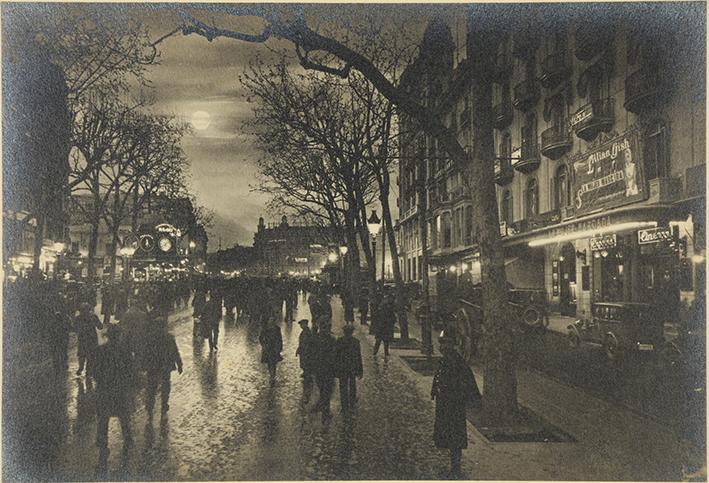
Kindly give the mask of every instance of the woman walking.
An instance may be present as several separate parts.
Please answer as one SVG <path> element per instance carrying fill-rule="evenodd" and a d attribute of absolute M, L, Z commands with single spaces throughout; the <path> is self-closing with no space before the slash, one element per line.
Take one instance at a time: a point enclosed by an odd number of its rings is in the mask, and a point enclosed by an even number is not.
<path fill-rule="evenodd" d="M 267 363 L 270 377 L 270 386 L 275 385 L 275 380 L 277 363 L 283 360 L 281 353 L 283 346 L 282 337 L 280 327 L 276 325 L 276 320 L 271 317 L 261 331 L 259 337 L 259 341 L 262 347 L 261 363 Z"/>
<path fill-rule="evenodd" d="M 451 478 L 458 478 L 462 476 L 461 465 L 462 449 L 467 448 L 466 403 L 481 404 L 481 396 L 473 374 L 466 362 L 455 349 L 453 337 L 445 334 L 439 338 L 440 350 L 443 356 L 438 369 L 434 377 L 431 395 L 435 402 L 434 442 L 437 448 L 450 450 L 451 463 Z"/>

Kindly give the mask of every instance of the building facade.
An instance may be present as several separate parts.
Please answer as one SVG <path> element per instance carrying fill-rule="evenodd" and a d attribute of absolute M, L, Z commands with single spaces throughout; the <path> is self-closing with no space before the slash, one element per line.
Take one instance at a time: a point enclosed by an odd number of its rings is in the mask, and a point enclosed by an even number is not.
<path fill-rule="evenodd" d="M 590 314 L 590 304 L 597 301 L 655 301 L 665 304 L 692 303 L 696 295 L 705 291 L 705 54 L 704 5 L 633 5 L 605 8 L 589 5 L 572 9 L 562 5 L 485 7 L 502 9 L 511 22 L 500 23 L 492 34 L 498 45 L 493 76 L 493 123 L 495 146 L 495 178 L 508 281 L 516 287 L 543 289 L 552 311 L 571 316 Z M 404 159 L 424 155 L 430 259 L 429 274 L 471 272 L 476 278 L 474 221 L 461 197 L 460 174 L 451 169 L 441 172 L 434 143 L 420 134 L 401 149 Z M 436 75 L 416 76 L 423 98 L 439 106 L 449 126 L 457 128 L 461 145 L 467 146 L 465 123 L 475 122 L 475 106 L 469 104 L 470 77 L 464 75 L 465 62 L 454 66 L 455 42 L 450 43 Z M 402 263 L 405 268 L 421 251 L 410 239 L 420 205 L 414 193 L 417 179 L 415 160 L 402 163 L 400 177 Z M 405 271 L 410 280 L 421 272 Z M 439 81 L 444 88 L 432 89 Z M 403 119 L 402 132 L 409 128 Z"/>
<path fill-rule="evenodd" d="M 335 228 L 330 227 L 290 225 L 285 214 L 279 223 L 272 223 L 266 224 L 264 219 L 260 216 L 257 231 L 254 236 L 254 257 L 262 263 L 258 268 L 258 272 L 268 276 L 289 275 L 311 276 L 319 275 L 328 264 L 338 260 L 338 248 L 343 237 Z"/>

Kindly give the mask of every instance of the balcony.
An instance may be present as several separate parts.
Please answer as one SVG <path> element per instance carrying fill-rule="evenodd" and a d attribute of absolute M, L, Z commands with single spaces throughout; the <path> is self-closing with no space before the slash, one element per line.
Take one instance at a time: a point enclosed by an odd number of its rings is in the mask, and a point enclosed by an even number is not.
<path fill-rule="evenodd" d="M 530 59 L 535 53 L 539 45 L 539 38 L 530 31 L 526 30 L 519 30 L 513 35 L 512 50 L 512 54 L 516 57 L 523 60 Z"/>
<path fill-rule="evenodd" d="M 512 108 L 510 102 L 506 99 L 493 107 L 493 124 L 494 128 L 500 130 L 504 129 L 510 125 L 512 121 L 513 117 Z"/>
<path fill-rule="evenodd" d="M 607 132 L 611 130 L 614 123 L 614 115 L 613 113 L 614 101 L 611 97 L 605 99 L 595 100 L 581 107 L 571 118 L 570 124 L 578 137 L 587 141 L 593 140 L 601 131 Z"/>
<path fill-rule="evenodd" d="M 655 107 L 659 98 L 660 90 L 657 72 L 651 72 L 645 69 L 642 69 L 626 77 L 625 84 L 625 99 L 624 106 L 626 110 L 637 114 L 651 108 Z"/>
<path fill-rule="evenodd" d="M 464 186 L 459 186 L 452 190 L 450 194 L 450 198 L 452 202 L 456 202 L 463 199 L 471 199 L 471 196 L 468 190 L 466 190 Z"/>
<path fill-rule="evenodd" d="M 575 56 L 582 61 L 588 61 L 608 48 L 613 38 L 613 28 L 607 25 L 598 25 L 597 23 L 590 22 L 580 25 L 576 31 L 575 40 Z"/>
<path fill-rule="evenodd" d="M 507 52 L 503 52 L 497 54 L 493 71 L 493 80 L 498 83 L 502 83 L 511 76 L 512 72 L 512 63 Z"/>
<path fill-rule="evenodd" d="M 527 174 L 531 173 L 539 167 L 540 163 L 540 158 L 537 140 L 536 141 L 536 136 L 531 135 L 523 135 L 520 158 L 513 168 L 518 171 Z"/>
<path fill-rule="evenodd" d="M 514 87 L 514 91 L 512 103 L 519 110 L 525 111 L 535 105 L 539 96 L 539 91 L 534 79 L 529 79 L 519 83 Z"/>
<path fill-rule="evenodd" d="M 499 158 L 495 160 L 495 181 L 499 186 L 503 186 L 508 184 L 513 180 L 514 172 L 511 166 L 509 159 L 499 159 Z"/>
<path fill-rule="evenodd" d="M 570 150 L 572 146 L 572 142 L 565 122 L 563 122 L 558 125 L 555 125 L 545 130 L 541 134 L 541 154 L 551 159 L 556 160 Z"/>
<path fill-rule="evenodd" d="M 567 59 L 567 55 L 565 51 L 561 51 L 550 55 L 543 59 L 541 63 L 541 70 L 540 81 L 543 87 L 548 88 L 553 88 L 560 84 L 563 80 L 567 79 L 570 73 L 570 67 Z"/>

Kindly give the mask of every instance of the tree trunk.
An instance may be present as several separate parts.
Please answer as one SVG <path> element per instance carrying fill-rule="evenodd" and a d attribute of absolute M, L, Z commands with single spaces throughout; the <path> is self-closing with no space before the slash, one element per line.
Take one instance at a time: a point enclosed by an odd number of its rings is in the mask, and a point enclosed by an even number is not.
<path fill-rule="evenodd" d="M 96 216 L 91 224 L 91 234 L 89 242 L 88 253 L 88 258 L 87 273 L 89 280 L 93 282 L 96 274 L 95 271 L 95 260 L 97 249 L 99 233 L 99 226 L 100 220 Z"/>
<path fill-rule="evenodd" d="M 473 211 L 478 224 L 483 298 L 483 314 L 485 330 L 484 341 L 484 383 L 483 416 L 486 425 L 506 425 L 514 422 L 517 415 L 517 393 L 512 324 L 514 323 L 509 311 L 503 250 L 500 243 L 499 222 L 494 179 L 494 146 L 492 126 L 492 81 L 486 74 L 478 74 L 472 81 L 472 102 L 475 118 L 472 123 L 473 152 L 471 160 L 459 165 L 467 166 L 465 179 L 473 197 Z M 473 35 L 478 49 L 476 56 L 478 72 L 492 72 L 491 58 L 494 51 L 489 34 L 479 32 Z"/>
<path fill-rule="evenodd" d="M 400 270 L 398 252 L 392 221 L 388 197 L 389 188 L 384 182 L 383 186 L 380 201 L 382 205 L 384 224 L 388 241 L 389 248 L 392 260 L 392 268 L 396 286 L 396 304 L 401 334 L 401 338 L 404 342 L 409 339 L 408 320 L 406 310 L 406 300 L 405 289 Z M 386 194 L 383 192 L 386 188 Z"/>
<path fill-rule="evenodd" d="M 418 212 L 419 234 L 421 253 L 421 262 L 419 270 L 421 281 L 423 303 L 422 312 L 424 325 L 422 328 L 422 344 L 425 355 L 432 355 L 432 322 L 430 315 L 429 283 L 428 268 L 428 237 L 426 217 L 427 213 L 426 174 L 426 164 L 423 152 L 417 154 L 420 156 L 418 163 L 418 175 L 416 181 L 418 194 Z"/>

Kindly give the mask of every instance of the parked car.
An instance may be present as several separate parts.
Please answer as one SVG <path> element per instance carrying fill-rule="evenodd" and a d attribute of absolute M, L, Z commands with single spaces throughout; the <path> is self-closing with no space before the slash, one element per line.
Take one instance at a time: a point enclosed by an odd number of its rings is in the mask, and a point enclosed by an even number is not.
<path fill-rule="evenodd" d="M 586 319 L 580 319 L 568 326 L 568 339 L 571 347 L 576 348 L 585 343 L 601 344 L 608 360 L 617 360 L 627 353 L 635 351 L 642 352 L 655 352 L 661 350 L 664 345 L 663 332 L 664 328 L 662 319 L 654 316 L 653 306 L 647 303 L 625 302 L 602 302 L 592 304 L 591 317 Z"/>

